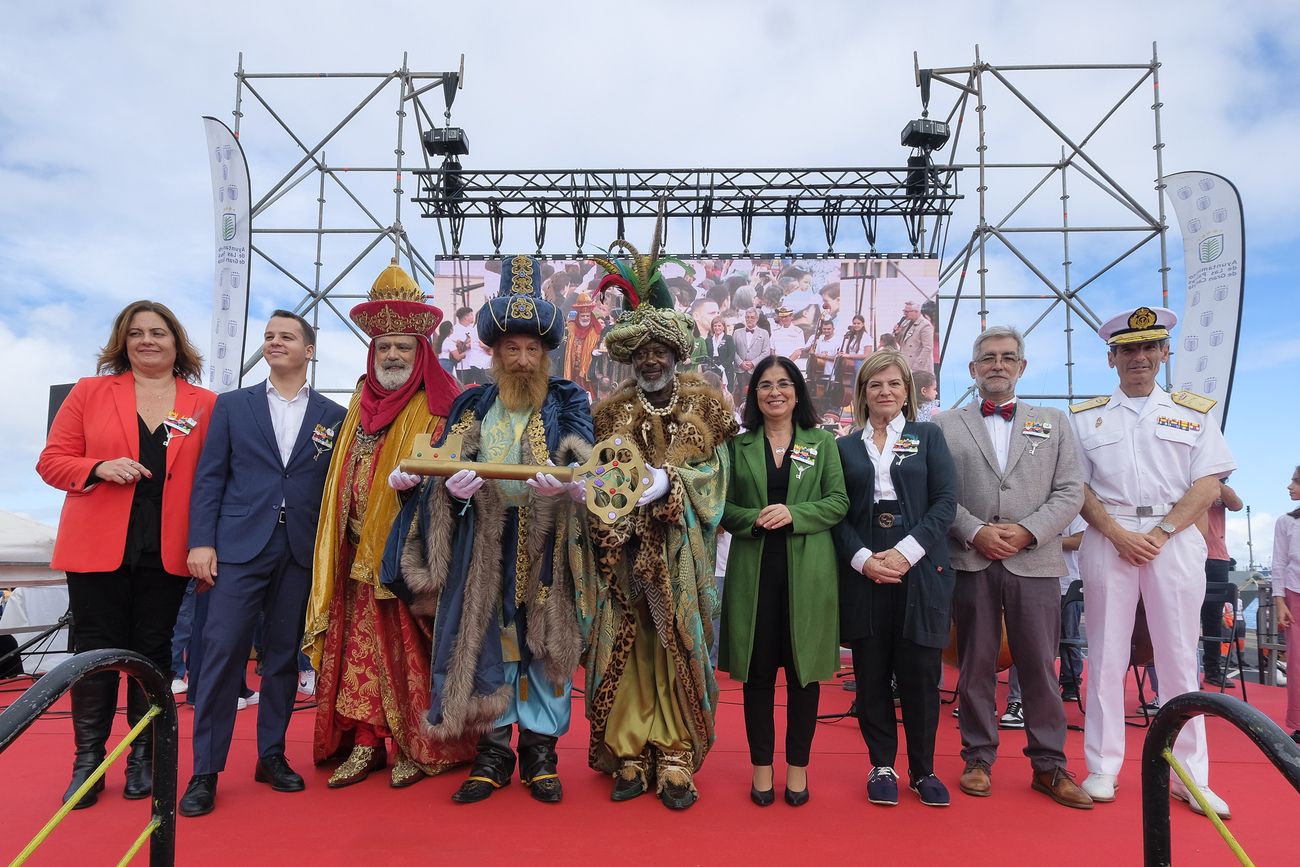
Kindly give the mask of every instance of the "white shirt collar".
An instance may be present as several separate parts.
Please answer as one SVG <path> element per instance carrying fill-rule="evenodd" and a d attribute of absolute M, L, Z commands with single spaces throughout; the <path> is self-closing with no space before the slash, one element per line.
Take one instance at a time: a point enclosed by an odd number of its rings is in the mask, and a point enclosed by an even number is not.
<path fill-rule="evenodd" d="M 900 434 L 906 422 L 905 414 L 900 411 L 887 425 L 887 430 L 896 435 Z M 864 427 L 861 436 L 864 442 L 870 441 L 872 434 L 872 428 L 869 421 Z"/>
<path fill-rule="evenodd" d="M 265 382 L 266 391 L 269 396 L 273 396 L 287 403 L 291 403 L 295 401 L 309 393 L 309 386 L 305 380 L 302 386 L 293 398 L 286 400 L 278 391 L 269 378 Z"/>

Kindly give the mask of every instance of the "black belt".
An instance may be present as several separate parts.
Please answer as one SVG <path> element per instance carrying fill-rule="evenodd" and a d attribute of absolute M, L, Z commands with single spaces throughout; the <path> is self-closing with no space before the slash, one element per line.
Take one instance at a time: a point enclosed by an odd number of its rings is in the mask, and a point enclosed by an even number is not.
<path fill-rule="evenodd" d="M 278 518 L 278 524 L 286 524 L 286 511 L 283 507 L 279 509 Z"/>
<path fill-rule="evenodd" d="M 881 500 L 874 504 L 875 522 L 878 527 L 887 529 L 901 523 L 903 517 L 899 500 Z"/>

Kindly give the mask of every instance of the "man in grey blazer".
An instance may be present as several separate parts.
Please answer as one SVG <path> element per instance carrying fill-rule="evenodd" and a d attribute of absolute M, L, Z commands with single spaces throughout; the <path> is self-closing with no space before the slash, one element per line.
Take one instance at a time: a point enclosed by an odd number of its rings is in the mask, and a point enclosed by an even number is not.
<path fill-rule="evenodd" d="M 758 308 L 750 308 L 744 311 L 743 325 L 736 328 L 733 334 L 735 345 L 735 361 L 736 373 L 735 396 L 738 403 L 743 402 L 747 388 L 752 377 L 752 372 L 758 361 L 772 353 L 769 332 L 758 325 Z"/>
<path fill-rule="evenodd" d="M 1060 611 L 1058 578 L 1067 572 L 1059 534 L 1079 512 L 1084 496 L 1076 445 L 1063 412 L 1015 400 L 1016 384 L 1026 367 L 1023 336 L 1014 328 L 994 325 L 976 339 L 969 370 L 978 387 L 979 401 L 936 416 L 957 466 L 958 502 L 949 554 L 957 574 L 953 605 L 959 661 L 960 729 L 966 766 L 958 785 L 967 795 L 988 796 L 991 792 L 990 770 L 997 754 L 996 671 L 1003 621 L 1019 675 L 1025 710 L 1028 755 L 1033 769 L 1032 787 L 1066 806 L 1089 809 L 1093 802 L 1067 772 L 1064 748 L 1066 725 L 1054 665 L 1059 643 Z"/>

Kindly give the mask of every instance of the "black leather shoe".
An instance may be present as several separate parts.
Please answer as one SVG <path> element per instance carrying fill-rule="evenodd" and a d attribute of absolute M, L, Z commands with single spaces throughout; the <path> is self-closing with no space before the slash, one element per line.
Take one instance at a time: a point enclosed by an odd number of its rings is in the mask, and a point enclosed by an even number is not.
<path fill-rule="evenodd" d="M 550 776 L 540 779 L 535 779 L 527 784 L 533 798 L 544 803 L 557 803 L 561 801 L 563 794 L 562 784 L 558 776 Z"/>
<path fill-rule="evenodd" d="M 452 796 L 453 802 L 464 804 L 479 802 L 488 798 L 499 786 L 484 778 L 472 777 L 466 779 Z"/>
<path fill-rule="evenodd" d="M 305 780 L 291 768 L 283 754 L 273 754 L 259 759 L 256 765 L 254 777 L 255 782 L 268 783 L 274 791 L 287 792 L 296 792 L 305 790 Z"/>
<path fill-rule="evenodd" d="M 787 788 L 784 791 L 784 799 L 787 804 L 793 807 L 801 806 L 807 803 L 810 796 L 809 789 L 806 785 L 803 790 L 799 792 L 794 792 Z"/>
<path fill-rule="evenodd" d="M 759 790 L 751 784 L 750 797 L 752 802 L 761 807 L 771 806 L 775 800 L 774 788 L 763 791 Z"/>
<path fill-rule="evenodd" d="M 215 797 L 217 785 L 217 773 L 194 775 L 191 779 L 184 794 L 180 800 L 178 810 L 181 815 L 188 817 L 195 817 L 211 813 L 215 806 Z"/>
<path fill-rule="evenodd" d="M 62 798 L 63 803 L 67 802 L 92 774 L 102 760 L 102 755 L 97 757 L 91 754 L 78 754 L 74 762 L 73 773 L 70 783 Z M 96 803 L 100 792 L 104 790 L 104 779 L 102 776 L 73 808 L 74 810 L 87 808 Z"/>

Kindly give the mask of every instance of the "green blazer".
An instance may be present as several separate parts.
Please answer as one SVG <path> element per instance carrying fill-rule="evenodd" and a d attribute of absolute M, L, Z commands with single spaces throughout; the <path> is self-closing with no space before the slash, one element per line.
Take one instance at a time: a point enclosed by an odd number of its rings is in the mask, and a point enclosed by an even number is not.
<path fill-rule="evenodd" d="M 833 677 L 839 666 L 837 560 L 831 529 L 846 515 L 848 504 L 839 454 L 833 434 L 819 429 L 796 428 L 794 445 L 816 450 L 814 463 L 799 474 L 800 463 L 787 454 L 791 470 L 787 503 L 794 521 L 787 545 L 787 561 L 792 650 L 799 682 L 804 685 Z M 732 469 L 722 524 L 732 535 L 723 595 L 719 667 L 743 683 L 747 678 L 754 641 L 780 641 L 779 635 L 754 635 L 764 535 L 754 533 L 754 523 L 762 508 L 768 505 L 764 432 L 761 428 L 740 434 L 729 442 Z"/>

